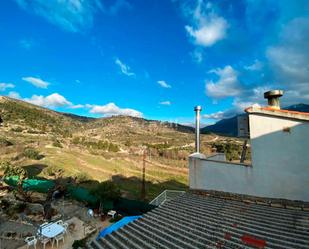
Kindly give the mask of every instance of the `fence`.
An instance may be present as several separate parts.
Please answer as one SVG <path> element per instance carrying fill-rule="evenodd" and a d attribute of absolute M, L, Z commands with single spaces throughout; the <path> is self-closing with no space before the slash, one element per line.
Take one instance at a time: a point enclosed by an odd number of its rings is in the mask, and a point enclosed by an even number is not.
<path fill-rule="evenodd" d="M 122 213 L 126 215 L 140 215 L 149 211 L 156 206 L 140 201 L 136 200 L 131 200 L 124 198 L 120 198 L 114 202 L 110 201 L 106 201 L 103 205 L 105 211 L 112 209 L 116 209 L 117 211 Z M 96 196 L 92 195 L 88 189 L 78 186 L 76 186 L 69 184 L 67 186 L 67 191 L 72 198 L 79 201 L 83 202 L 87 202 L 90 206 L 97 207 L 100 201 Z M 38 179 L 26 179 L 23 183 L 23 190 L 34 191 L 43 193 L 47 193 L 50 189 L 54 187 L 54 183 L 52 180 Z M 10 185 L 16 187 L 18 184 L 19 176 L 12 176 L 4 179 L 5 182 Z"/>
<path fill-rule="evenodd" d="M 158 196 L 149 203 L 151 205 L 158 206 L 162 205 L 165 201 L 172 200 L 185 193 L 185 191 L 171 190 L 165 190 Z"/>

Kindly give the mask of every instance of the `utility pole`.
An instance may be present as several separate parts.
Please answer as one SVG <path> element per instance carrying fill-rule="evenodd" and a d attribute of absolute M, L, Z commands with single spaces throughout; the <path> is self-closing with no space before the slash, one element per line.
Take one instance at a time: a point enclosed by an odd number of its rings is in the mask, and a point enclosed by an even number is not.
<path fill-rule="evenodd" d="M 143 153 L 143 162 L 142 177 L 141 195 L 141 200 L 143 200 L 144 202 L 146 193 L 145 186 L 145 174 L 146 158 L 146 148 Z"/>

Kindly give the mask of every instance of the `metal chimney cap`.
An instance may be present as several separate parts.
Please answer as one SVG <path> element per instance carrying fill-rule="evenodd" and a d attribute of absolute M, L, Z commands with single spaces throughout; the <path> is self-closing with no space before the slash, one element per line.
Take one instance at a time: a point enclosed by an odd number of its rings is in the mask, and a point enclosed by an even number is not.
<path fill-rule="evenodd" d="M 202 109 L 202 107 L 200 106 L 195 106 L 194 111 L 201 111 Z"/>
<path fill-rule="evenodd" d="M 264 98 L 268 99 L 271 98 L 275 98 L 283 96 L 283 90 L 270 90 L 272 91 L 268 91 L 264 93 Z"/>

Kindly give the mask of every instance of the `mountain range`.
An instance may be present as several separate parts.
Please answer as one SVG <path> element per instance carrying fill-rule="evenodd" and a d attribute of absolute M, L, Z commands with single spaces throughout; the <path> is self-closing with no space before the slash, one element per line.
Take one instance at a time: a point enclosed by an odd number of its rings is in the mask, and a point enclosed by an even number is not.
<path fill-rule="evenodd" d="M 212 125 L 207 126 L 201 129 L 201 133 L 213 133 L 230 136 L 237 136 L 238 131 L 237 122 L 237 117 L 240 115 L 244 115 L 243 113 L 227 119 L 223 119 Z M 287 110 L 303 112 L 309 112 L 309 105 L 301 103 L 300 104 L 296 104 L 283 108 L 283 109 Z"/>

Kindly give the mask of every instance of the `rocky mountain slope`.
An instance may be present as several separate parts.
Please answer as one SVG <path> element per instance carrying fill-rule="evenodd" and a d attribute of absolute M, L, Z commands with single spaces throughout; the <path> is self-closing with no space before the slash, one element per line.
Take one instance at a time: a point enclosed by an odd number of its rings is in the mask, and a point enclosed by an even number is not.
<path fill-rule="evenodd" d="M 23 101 L 1 96 L 0 99 L 0 115 L 5 126 L 18 127 L 26 131 L 30 129 L 37 131 L 39 133 L 53 133 L 65 135 L 70 135 L 81 132 L 85 134 L 100 132 L 101 133 L 107 132 L 111 134 L 119 135 L 121 133 L 134 133 L 138 134 L 151 132 L 164 133 L 182 132 L 180 133 L 194 133 L 194 128 L 173 123 L 163 122 L 158 121 L 126 116 L 116 116 L 100 118 L 93 118 L 58 112 L 34 105 Z"/>

